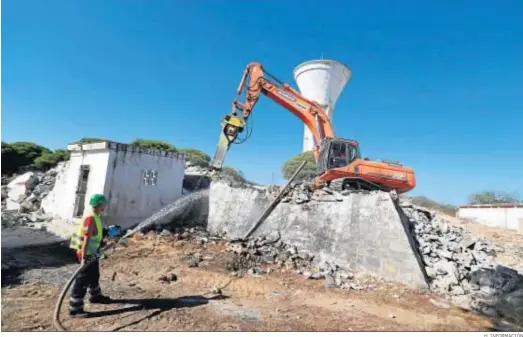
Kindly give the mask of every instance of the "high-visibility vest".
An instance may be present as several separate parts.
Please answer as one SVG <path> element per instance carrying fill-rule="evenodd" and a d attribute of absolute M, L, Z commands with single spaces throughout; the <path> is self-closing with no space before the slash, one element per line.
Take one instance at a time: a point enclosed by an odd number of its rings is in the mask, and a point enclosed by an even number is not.
<path fill-rule="evenodd" d="M 96 214 L 92 214 L 86 217 L 93 217 L 96 225 L 97 231 L 96 236 L 90 236 L 88 240 L 88 245 L 86 253 L 88 255 L 92 255 L 96 253 L 101 245 L 103 228 L 102 223 L 100 217 Z M 78 228 L 77 232 L 72 235 L 70 244 L 70 248 L 80 251 L 83 247 L 84 235 L 84 221 L 82 221 Z"/>

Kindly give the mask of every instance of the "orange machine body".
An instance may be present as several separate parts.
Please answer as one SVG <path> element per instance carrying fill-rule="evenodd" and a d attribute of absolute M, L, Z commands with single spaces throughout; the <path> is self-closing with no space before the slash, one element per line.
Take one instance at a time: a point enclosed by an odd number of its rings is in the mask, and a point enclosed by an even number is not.
<path fill-rule="evenodd" d="M 399 193 L 404 193 L 413 189 L 416 185 L 414 171 L 397 163 L 361 159 L 359 152 L 359 145 L 357 141 L 348 140 L 337 138 L 330 120 L 326 113 L 320 105 L 307 99 L 289 85 L 282 82 L 265 72 L 261 64 L 257 63 L 251 63 L 246 67 L 237 91 L 238 96 L 244 94 L 244 98 L 242 102 L 235 98 L 232 104 L 232 112 L 230 116 L 241 116 L 246 123 L 261 94 L 265 95 L 292 113 L 302 121 L 312 133 L 316 144 L 313 151 L 318 167 L 318 174 L 312 183 L 313 188 L 319 188 L 334 181 L 344 180 L 343 184 L 351 185 L 351 187 L 363 185 L 383 190 L 395 190 Z M 339 167 L 333 167 L 329 164 L 331 159 L 329 150 L 334 143 L 351 149 L 355 154 L 346 165 Z M 229 144 L 233 142 L 237 135 L 229 138 Z M 244 128 L 239 128 L 240 133 Z"/>

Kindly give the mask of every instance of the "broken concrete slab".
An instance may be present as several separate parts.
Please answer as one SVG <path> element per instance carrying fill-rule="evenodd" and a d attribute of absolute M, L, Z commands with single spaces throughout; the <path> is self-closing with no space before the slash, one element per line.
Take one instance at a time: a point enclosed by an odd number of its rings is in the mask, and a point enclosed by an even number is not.
<path fill-rule="evenodd" d="M 334 203 L 317 203 L 312 206 L 308 204 L 299 205 L 286 203 L 278 206 L 254 235 L 267 235 L 279 229 L 283 241 L 318 257 L 323 261 L 331 261 L 344 268 L 371 272 L 390 280 L 398 281 L 416 288 L 427 288 L 427 280 L 424 270 L 406 232 L 406 228 L 389 194 L 380 192 L 366 194 L 353 194 L 344 196 L 342 201 Z M 243 236 L 253 223 L 264 211 L 270 201 L 270 195 L 263 190 L 250 188 L 238 188 L 224 182 L 213 182 L 210 188 L 209 199 L 208 230 L 219 232 L 226 231 L 230 238 Z"/>

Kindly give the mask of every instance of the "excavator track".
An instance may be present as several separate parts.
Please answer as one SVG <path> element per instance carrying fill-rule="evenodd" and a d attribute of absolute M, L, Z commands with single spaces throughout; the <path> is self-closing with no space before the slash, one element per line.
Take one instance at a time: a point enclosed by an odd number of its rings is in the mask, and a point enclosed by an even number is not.
<path fill-rule="evenodd" d="M 378 190 L 382 191 L 389 192 L 390 190 L 379 185 L 373 183 L 364 179 L 358 178 L 341 178 L 332 180 L 329 184 L 329 188 L 335 191 L 340 192 L 344 190 L 361 191 L 374 191 Z"/>

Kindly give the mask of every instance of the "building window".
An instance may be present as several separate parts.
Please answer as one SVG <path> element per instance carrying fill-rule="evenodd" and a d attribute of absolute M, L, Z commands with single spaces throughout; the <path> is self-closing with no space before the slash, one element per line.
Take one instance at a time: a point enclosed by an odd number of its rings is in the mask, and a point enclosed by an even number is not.
<path fill-rule="evenodd" d="M 143 170 L 143 177 L 142 177 L 144 185 L 149 186 L 155 186 L 157 182 L 158 172 L 155 170 Z"/>

